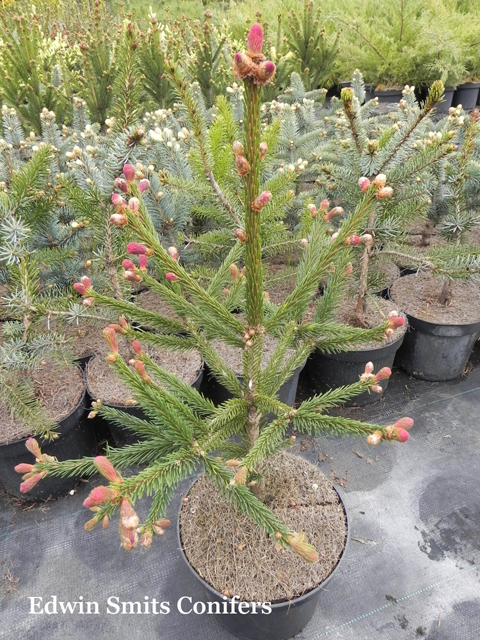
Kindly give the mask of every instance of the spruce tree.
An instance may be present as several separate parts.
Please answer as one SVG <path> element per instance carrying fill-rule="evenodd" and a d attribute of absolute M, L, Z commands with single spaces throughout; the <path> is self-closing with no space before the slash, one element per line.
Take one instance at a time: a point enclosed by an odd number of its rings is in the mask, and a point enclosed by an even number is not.
<path fill-rule="evenodd" d="M 351 88 L 342 89 L 341 104 L 332 133 L 325 138 L 316 151 L 318 159 L 314 166 L 318 172 L 316 202 L 326 197 L 335 200 L 336 207 L 325 213 L 325 220 L 331 224 L 332 237 L 336 238 L 345 212 L 356 206 L 371 189 L 376 190 L 375 204 L 352 243 L 362 247 L 357 290 L 356 320 L 360 326 L 365 326 L 365 303 L 367 291 L 370 261 L 386 256 L 401 257 L 403 243 L 413 223 L 425 219 L 435 190 L 435 173 L 445 160 L 455 152 L 456 123 L 445 120 L 436 127 L 431 117 L 443 93 L 443 84 L 439 81 L 434 82 L 423 105 L 418 104 L 412 87 L 405 87 L 402 99 L 396 111 L 386 117 L 372 117 L 377 101 L 363 103 L 365 92 L 362 75 L 357 71 L 353 76 Z"/>
<path fill-rule="evenodd" d="M 15 418 L 27 426 L 31 433 L 48 440 L 57 437 L 54 423 L 36 396 L 28 374 L 44 365 L 46 360 L 59 359 L 69 363 L 68 342 L 64 336 L 38 327 L 45 315 L 41 312 L 49 307 L 56 292 L 51 275 L 61 263 L 71 257 L 71 251 L 65 244 L 52 242 L 51 230 L 60 235 L 51 214 L 56 208 L 57 196 L 50 180 L 56 160 L 54 148 L 47 144 L 33 145 L 31 140 L 25 140 L 15 111 L 4 107 L 3 114 L 4 139 L 0 141 L 0 174 L 2 178 L 2 189 L 0 193 L 0 271 L 3 282 L 7 285 L 0 306 L 4 320 L 0 342 L 0 400 L 11 412 Z"/>
<path fill-rule="evenodd" d="M 332 73 L 339 48 L 340 30 L 332 37 L 327 36 L 325 27 L 320 23 L 321 13 L 320 5 L 315 9 L 313 0 L 304 0 L 302 15 L 298 16 L 294 9 L 289 11 L 286 18 L 287 26 L 285 30 L 285 45 L 287 50 L 293 52 L 293 67 L 300 75 L 305 86 L 309 91 L 332 85 Z"/>
<path fill-rule="evenodd" d="M 443 122 L 455 129 L 455 150 L 440 161 L 434 168 L 434 186 L 428 210 L 428 216 L 422 229 L 422 241 L 420 249 L 414 249 L 406 243 L 398 250 L 404 253 L 404 263 L 417 269 L 431 272 L 442 277 L 444 284 L 438 300 L 441 304 L 450 305 L 452 298 L 452 291 L 455 280 L 466 280 L 478 277 L 480 270 L 480 250 L 469 241 L 469 232 L 480 224 L 480 217 L 478 213 L 478 190 L 480 183 L 480 170 L 479 153 L 480 141 L 479 112 L 476 108 L 471 114 L 467 114 L 460 108 L 451 108 L 449 115 Z M 423 141 L 424 145 L 431 144 L 433 136 L 438 136 L 439 131 L 434 131 Z M 443 242 L 433 245 L 431 242 L 434 231 Z M 443 127 L 441 121 L 436 129 Z"/>
<path fill-rule="evenodd" d="M 129 204 L 112 216 L 113 221 L 136 239 L 126 247 L 131 258 L 123 263 L 129 278 L 140 280 L 167 302 L 181 319 L 177 321 L 149 312 L 148 322 L 157 332 L 142 332 L 132 327 L 132 321 L 145 320 L 145 312 L 128 303 L 99 293 L 86 275 L 74 287 L 91 304 L 121 313 L 118 323 L 109 325 L 103 332 L 110 348 L 107 358 L 121 379 L 128 385 L 148 419 L 136 419 L 112 408 L 100 408 L 101 414 L 140 435 L 139 442 L 98 457 L 72 461 L 46 460 L 32 440 L 27 444 L 38 460 L 24 477 L 23 492 L 35 485 L 45 475 L 77 475 L 99 471 L 110 484 L 93 490 L 83 504 L 95 513 L 85 526 L 87 531 L 103 520 L 105 527 L 116 510 L 120 510 L 119 529 L 123 547 L 131 551 L 139 542 L 148 548 L 155 532 L 161 535 L 166 524 L 165 510 L 179 482 L 201 465 L 209 481 L 238 509 L 269 533 L 278 544 L 291 547 L 307 561 L 316 562 L 319 556 L 300 532 L 291 531 L 273 514 L 261 498 L 261 473 L 263 460 L 293 442 L 287 431 L 290 424 L 299 432 L 365 436 L 370 444 L 378 444 L 382 439 L 406 441 L 412 421 L 406 417 L 388 428 L 328 414 L 328 410 L 367 390 L 391 372 L 386 369 L 374 374 L 370 362 L 358 383 L 309 398 L 294 409 L 277 400 L 277 391 L 318 344 L 334 352 L 381 336 L 403 323 L 394 313 L 380 326 L 367 330 L 345 327 L 334 322 L 329 313 L 351 251 L 343 244 L 368 217 L 376 194 L 368 191 L 345 221 L 336 242 L 329 237 L 322 219 L 313 219 L 299 267 L 295 289 L 278 308 L 268 304 L 263 295 L 261 220 L 273 194 L 261 188 L 261 164 L 267 161 L 268 150 L 261 135 L 261 89 L 275 74 L 275 65 L 262 55 L 263 33 L 258 23 L 249 32 L 246 51 L 234 55 L 234 71 L 244 84 L 244 130 L 232 144 L 236 169 L 244 189 L 237 195 L 243 206 L 243 215 L 233 233 L 237 240 L 206 289 L 198 283 L 180 261 L 177 247 L 164 248 L 146 207 L 134 167 L 127 163 L 123 170 Z M 143 345 L 158 345 L 173 351 L 198 350 L 219 382 L 231 392 L 233 398 L 217 407 L 152 360 Z M 209 339 L 216 338 L 242 352 L 243 376 L 239 379 L 213 348 Z M 230 312 L 222 294 L 226 283 L 245 289 L 245 321 Z M 301 322 L 323 276 L 328 278 L 330 284 L 311 321 Z M 153 497 L 149 514 L 141 526 L 132 505 L 145 494 Z M 128 365 L 118 353 L 118 334 L 130 340 L 136 357 Z M 276 347 L 265 368 L 261 369 L 264 336 L 277 337 Z M 136 474 L 122 478 L 119 470 L 137 463 L 146 465 Z M 153 262 L 161 279 L 152 278 L 147 268 Z M 198 147 L 199 162 L 211 163 L 211 159 Z M 244 259 L 245 273 L 239 272 L 236 261 Z"/>

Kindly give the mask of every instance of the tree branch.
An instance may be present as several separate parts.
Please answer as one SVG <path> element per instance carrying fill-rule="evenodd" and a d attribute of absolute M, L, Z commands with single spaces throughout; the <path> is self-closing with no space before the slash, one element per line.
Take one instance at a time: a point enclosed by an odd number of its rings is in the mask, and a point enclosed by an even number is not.
<path fill-rule="evenodd" d="M 211 184 L 215 192 L 219 199 L 234 221 L 239 227 L 243 227 L 243 224 L 221 190 L 213 175 L 212 171 L 208 171 L 206 174 L 207 179 Z"/>

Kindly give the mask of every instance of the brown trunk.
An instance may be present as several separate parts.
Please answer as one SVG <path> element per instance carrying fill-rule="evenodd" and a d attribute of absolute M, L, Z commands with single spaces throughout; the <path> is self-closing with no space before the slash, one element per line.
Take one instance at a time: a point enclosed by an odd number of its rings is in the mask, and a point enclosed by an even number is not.
<path fill-rule="evenodd" d="M 26 342 L 28 339 L 29 331 L 31 324 L 31 318 L 30 314 L 24 314 L 23 319 L 23 326 L 24 328 L 23 333 L 23 337 Z"/>
<path fill-rule="evenodd" d="M 249 413 L 247 427 L 247 436 L 249 448 L 250 450 L 252 448 L 259 436 L 259 425 L 261 414 L 252 406 Z M 265 494 L 265 485 L 263 481 L 257 481 L 257 483 L 250 487 L 252 492 L 258 499 L 263 501 Z"/>
<path fill-rule="evenodd" d="M 367 326 L 365 318 L 365 296 L 367 291 L 368 279 L 368 273 L 369 263 L 373 240 L 365 244 L 361 262 L 357 303 L 355 312 L 355 316 L 357 324 L 362 327 L 366 327 Z"/>
<path fill-rule="evenodd" d="M 366 327 L 365 314 L 365 301 L 363 295 L 359 295 L 357 299 L 357 303 L 355 313 L 355 318 L 358 325 L 362 327 Z"/>
<path fill-rule="evenodd" d="M 442 291 L 438 299 L 439 303 L 446 306 L 450 306 L 452 303 L 452 292 L 453 280 L 446 280 L 443 285 Z"/>
<path fill-rule="evenodd" d="M 425 225 L 425 226 L 422 230 L 422 246 L 429 246 L 431 241 L 431 237 L 433 232 L 433 225 L 431 220 L 428 220 Z"/>
<path fill-rule="evenodd" d="M 259 429 L 260 415 L 257 411 L 253 405 L 252 405 L 249 412 L 247 426 L 247 437 L 248 441 L 249 449 L 251 449 L 255 443 L 258 437 L 259 433 Z"/>

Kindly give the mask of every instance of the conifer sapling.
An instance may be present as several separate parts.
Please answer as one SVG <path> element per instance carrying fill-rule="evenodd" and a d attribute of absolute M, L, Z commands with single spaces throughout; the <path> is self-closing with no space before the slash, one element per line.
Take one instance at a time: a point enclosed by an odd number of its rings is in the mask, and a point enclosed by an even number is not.
<path fill-rule="evenodd" d="M 260 165 L 267 150 L 261 139 L 260 115 L 262 87 L 275 74 L 275 65 L 262 55 L 263 31 L 257 23 L 248 35 L 247 50 L 234 56 L 234 73 L 245 82 L 244 140 L 233 142 L 235 163 L 244 185 L 242 227 L 232 233 L 233 248 L 207 290 L 184 268 L 176 247 L 163 248 L 142 199 L 142 191 L 133 167 L 125 165 L 123 172 L 126 184 L 117 181 L 116 187 L 135 201 L 123 209 L 133 241 L 127 244 L 127 253 L 133 257 L 122 262 L 128 278 L 136 277 L 172 306 L 182 323 L 149 312 L 148 321 L 160 328 L 157 333 L 137 331 L 126 318 L 135 321 L 143 311 L 126 301 L 114 299 L 97 292 L 86 277 L 75 288 L 85 299 L 120 313 L 120 319 L 103 330 L 110 349 L 106 358 L 123 382 L 132 390 L 139 405 L 155 421 L 132 419 L 123 413 L 94 402 L 95 411 L 133 430 L 141 440 L 94 459 L 64 461 L 37 459 L 27 474 L 78 475 L 100 471 L 110 485 L 94 488 L 84 503 L 94 514 L 84 527 L 89 530 L 101 522 L 105 528 L 115 511 L 119 511 L 119 533 L 123 549 L 132 550 L 139 544 L 149 548 L 154 535 L 162 536 L 170 523 L 165 517 L 166 508 L 179 482 L 191 475 L 197 464 L 202 466 L 207 478 L 227 501 L 267 532 L 276 544 L 289 547 L 308 562 L 317 562 L 318 554 L 301 532 L 291 531 L 262 501 L 262 465 L 264 460 L 295 441 L 287 433 L 290 424 L 299 432 L 345 434 L 365 437 L 370 445 L 378 444 L 383 439 L 405 441 L 412 422 L 408 417 L 388 428 L 330 415 L 326 411 L 363 392 L 391 374 L 386 367 L 375 374 L 369 362 L 363 375 L 355 384 L 308 398 L 295 409 L 279 401 L 277 392 L 320 342 L 336 349 L 347 341 L 378 339 L 399 326 L 401 318 L 393 315 L 373 330 L 349 329 L 320 320 L 302 322 L 322 276 L 336 276 L 335 261 L 348 270 L 345 257 L 359 226 L 374 198 L 377 188 L 370 190 L 331 243 L 325 232 L 323 216 L 328 210 L 328 203 L 321 203 L 322 216 L 313 217 L 311 232 L 305 240 L 296 287 L 279 308 L 269 304 L 263 290 L 261 227 L 262 211 L 273 195 L 261 186 Z M 198 350 L 219 382 L 226 386 L 233 398 L 217 407 L 154 361 L 146 346 L 150 345 L 179 350 Z M 222 359 L 210 343 L 212 336 L 241 351 L 243 368 L 241 379 Z M 224 304 L 225 284 L 234 281 L 232 287 L 245 287 L 245 321 L 232 314 Z M 154 495 L 148 517 L 141 525 L 133 504 L 144 495 Z M 261 368 L 265 335 L 277 338 L 276 347 L 265 368 Z M 127 364 L 119 353 L 118 334 L 130 342 L 135 357 Z M 122 478 L 120 469 L 149 460 L 138 474 Z M 155 263 L 160 279 L 153 278 L 145 268 L 148 257 Z M 235 264 L 242 259 L 245 266 L 241 269 Z M 235 457 L 229 454 L 235 446 Z"/>

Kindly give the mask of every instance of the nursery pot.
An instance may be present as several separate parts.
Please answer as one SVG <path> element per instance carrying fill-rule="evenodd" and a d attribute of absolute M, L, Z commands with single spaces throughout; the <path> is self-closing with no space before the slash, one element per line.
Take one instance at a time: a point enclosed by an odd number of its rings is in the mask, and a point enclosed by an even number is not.
<path fill-rule="evenodd" d="M 455 89 L 453 86 L 446 86 L 443 95 L 443 102 L 437 104 L 436 109 L 436 113 L 447 113 L 449 109 L 452 105 L 453 97 L 454 97 Z"/>
<path fill-rule="evenodd" d="M 33 463 L 33 457 L 28 451 L 25 445 L 27 438 L 0 446 L 0 480 L 9 494 L 26 502 L 42 501 L 52 497 L 58 497 L 66 495 L 77 485 L 79 479 L 48 475 L 44 478 L 28 493 L 21 493 L 19 489 L 21 482 L 21 475 L 14 471 L 14 467 L 20 463 Z M 93 456 L 96 452 L 96 441 L 91 425 L 84 420 L 85 407 L 87 405 L 85 388 L 77 407 L 69 415 L 59 422 L 58 430 L 59 438 L 51 442 L 39 442 L 42 452 L 62 460 L 71 459 L 77 459 L 87 456 Z"/>
<path fill-rule="evenodd" d="M 400 266 L 400 277 L 404 277 L 410 275 L 414 275 L 418 273 L 418 269 L 413 269 L 409 267 Z M 389 287 L 388 297 L 390 300 L 390 289 Z"/>
<path fill-rule="evenodd" d="M 229 610 L 235 613 L 221 614 L 214 616 L 230 633 L 242 640 L 286 640 L 296 635 L 306 626 L 313 616 L 320 600 L 323 589 L 333 577 L 345 556 L 349 544 L 350 536 L 347 512 L 340 491 L 334 487 L 338 495 L 346 517 L 347 533 L 344 549 L 336 566 L 332 572 L 325 580 L 312 590 L 297 598 L 284 602 L 270 603 L 271 613 L 263 614 L 258 606 L 254 609 L 250 603 L 241 603 L 241 614 L 238 600 L 227 599 L 203 579 L 190 564 L 183 549 L 180 524 L 178 517 L 177 533 L 182 556 L 195 580 L 203 587 L 206 602 L 218 602 L 221 606 L 227 601 Z"/>
<path fill-rule="evenodd" d="M 406 333 L 404 341 L 397 355 L 396 363 L 408 373 L 415 377 L 430 381 L 443 381 L 453 379 L 461 375 L 463 371 L 480 332 L 480 322 L 465 324 L 443 324 L 426 321 L 411 315 L 407 314 L 409 328 Z"/>
<path fill-rule="evenodd" d="M 387 274 L 389 273 L 384 274 L 386 275 L 385 281 L 387 282 L 386 286 L 382 287 L 383 288 L 376 289 L 372 287 L 372 293 L 379 297 L 383 298 L 385 300 L 390 300 L 389 292 L 390 294 L 390 288 L 394 281 L 403 275 L 402 272 L 402 268 L 395 264 L 395 273 Z"/>
<path fill-rule="evenodd" d="M 375 97 L 375 84 L 366 84 L 364 85 L 365 95 L 365 103 L 371 100 Z M 341 89 L 353 86 L 350 80 L 348 81 L 341 81 L 340 86 Z"/>
<path fill-rule="evenodd" d="M 113 438 L 116 447 L 120 447 L 138 442 L 139 437 L 131 431 L 101 417 L 97 416 L 95 419 L 96 424 L 108 428 Z M 144 412 L 142 408 L 136 405 L 115 405 L 104 402 L 101 405 L 116 409 L 143 420 L 150 420 Z M 199 390 L 203 377 L 204 367 L 203 362 L 197 377 L 191 385 L 197 390 Z M 90 392 L 87 386 L 87 391 L 90 397 L 92 397 Z"/>
<path fill-rule="evenodd" d="M 375 97 L 375 85 L 373 84 L 366 84 L 364 85 L 365 93 L 365 103 L 371 100 Z"/>
<path fill-rule="evenodd" d="M 381 90 L 375 89 L 374 93 L 374 97 L 378 98 L 379 103 L 398 103 L 402 99 L 403 95 L 402 93 L 403 89 L 399 88 L 400 89 L 391 89 Z"/>
<path fill-rule="evenodd" d="M 471 83 L 467 83 L 458 85 L 453 97 L 452 106 L 462 105 L 463 108 L 467 110 L 471 110 L 475 108 L 477 101 L 479 97 L 480 83 L 469 82 Z"/>
<path fill-rule="evenodd" d="M 86 366 L 90 360 L 94 357 L 94 353 L 88 355 L 79 357 L 74 359 L 74 362 L 79 366 L 82 371 L 85 371 Z"/>
<path fill-rule="evenodd" d="M 337 354 L 325 354 L 316 349 L 307 361 L 306 372 L 311 386 L 316 393 L 323 393 L 341 386 L 346 386 L 358 382 L 359 378 L 365 371 L 365 365 L 369 362 L 373 362 L 375 373 L 384 367 L 392 368 L 395 355 L 404 340 L 405 333 L 400 338 L 390 343 L 373 349 L 359 350 L 353 350 Z M 367 391 L 346 402 L 344 406 L 365 406 L 373 403 L 380 399 L 382 395 Z M 385 391 L 390 380 L 386 379 L 378 383 Z"/>
<path fill-rule="evenodd" d="M 207 366 L 202 389 L 202 393 L 212 401 L 217 406 L 225 402 L 233 397 L 231 393 L 220 383 L 216 379 L 209 371 Z M 293 375 L 278 389 L 277 396 L 280 401 L 289 406 L 293 406 L 295 400 L 298 384 L 300 374 L 306 364 L 304 364 L 295 370 Z M 241 384 L 244 377 L 237 376 Z"/>

